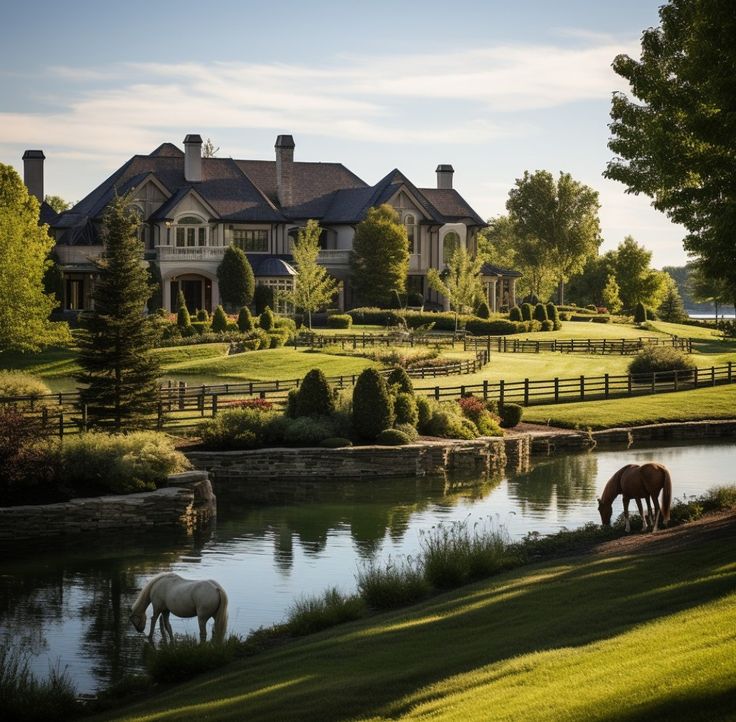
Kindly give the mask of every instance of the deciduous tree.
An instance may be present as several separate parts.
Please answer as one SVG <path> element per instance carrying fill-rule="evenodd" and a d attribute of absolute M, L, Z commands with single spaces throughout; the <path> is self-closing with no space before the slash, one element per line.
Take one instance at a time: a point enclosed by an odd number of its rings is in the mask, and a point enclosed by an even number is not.
<path fill-rule="evenodd" d="M 69 332 L 66 323 L 53 323 L 49 321 L 49 314 L 58 304 L 53 294 L 44 291 L 44 275 L 50 266 L 49 253 L 54 244 L 46 226 L 39 226 L 39 205 L 36 199 L 30 195 L 17 173 L 11 166 L 0 164 L 0 352 L 7 350 L 34 351 L 44 346 L 69 341 Z"/>
<path fill-rule="evenodd" d="M 655 308 L 659 305 L 664 289 L 664 274 L 650 267 L 652 253 L 642 246 L 638 244 L 632 236 L 626 236 L 624 240 L 615 251 L 608 254 L 619 288 L 619 295 L 624 308 L 631 310 L 640 302 L 647 306 Z"/>

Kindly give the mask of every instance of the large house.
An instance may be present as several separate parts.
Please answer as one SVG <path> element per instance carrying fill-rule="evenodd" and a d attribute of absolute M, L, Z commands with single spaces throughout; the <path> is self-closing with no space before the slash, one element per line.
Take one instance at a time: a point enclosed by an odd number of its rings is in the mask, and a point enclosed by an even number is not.
<path fill-rule="evenodd" d="M 63 310 L 71 312 L 89 308 L 95 269 L 90 261 L 102 251 L 101 224 L 105 207 L 115 195 L 129 194 L 141 221 L 140 232 L 148 258 L 160 279 L 163 307 L 174 311 L 178 292 L 182 291 L 190 309 L 213 309 L 219 302 L 217 269 L 226 247 L 234 244 L 247 254 L 258 282 L 284 291 L 293 287 L 295 272 L 290 250 L 300 228 L 310 219 L 316 219 L 322 227 L 320 261 L 341 284 L 336 306 L 349 309 L 357 303 L 351 291 L 349 262 L 355 228 L 371 207 L 387 203 L 395 208 L 407 230 L 410 255 L 408 290 L 420 293 L 429 304 L 446 305 L 446 301 L 429 289 L 425 278 L 429 268 L 442 269 L 454 247 L 462 244 L 475 254 L 478 231 L 486 224 L 453 187 L 453 166 L 437 166 L 437 188 L 418 188 L 396 168 L 371 186 L 340 163 L 295 162 L 293 136 L 277 136 L 274 161 L 203 157 L 201 135 L 191 134 L 184 139 L 184 151 L 168 141 L 147 155 L 135 155 L 72 208 L 56 216 L 45 203 L 41 211 L 56 241 L 55 254 L 64 278 Z M 490 308 L 495 310 L 514 303 L 517 272 L 486 265 L 482 271 Z M 43 151 L 32 150 L 23 154 L 25 182 L 33 194 L 43 201 Z"/>

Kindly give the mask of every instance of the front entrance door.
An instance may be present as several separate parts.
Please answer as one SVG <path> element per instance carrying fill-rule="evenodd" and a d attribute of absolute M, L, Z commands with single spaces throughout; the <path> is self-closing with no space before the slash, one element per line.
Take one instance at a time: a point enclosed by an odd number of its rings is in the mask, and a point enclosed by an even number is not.
<path fill-rule="evenodd" d="M 178 296 L 180 289 L 183 294 L 188 311 L 192 314 L 199 309 L 206 308 L 209 312 L 211 304 L 211 283 L 208 279 L 206 282 L 207 288 L 204 288 L 205 283 L 205 279 L 188 277 L 190 278 L 181 278 L 171 282 L 171 308 L 174 313 L 178 310 Z"/>

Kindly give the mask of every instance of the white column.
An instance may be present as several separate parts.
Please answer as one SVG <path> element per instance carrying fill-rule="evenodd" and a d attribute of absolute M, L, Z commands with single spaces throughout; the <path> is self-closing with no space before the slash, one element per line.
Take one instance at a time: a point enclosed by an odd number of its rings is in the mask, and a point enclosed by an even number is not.
<path fill-rule="evenodd" d="M 495 313 L 498 307 L 497 300 L 497 280 L 493 279 L 488 286 L 490 287 L 489 296 L 491 311 Z"/>
<path fill-rule="evenodd" d="M 515 292 L 516 278 L 509 279 L 509 288 L 510 286 L 509 295 L 509 299 L 510 307 L 516 306 L 516 297 Z"/>
<path fill-rule="evenodd" d="M 163 308 L 171 312 L 177 309 L 170 309 L 171 286 L 171 282 L 169 278 L 166 278 L 162 284 L 162 304 Z"/>

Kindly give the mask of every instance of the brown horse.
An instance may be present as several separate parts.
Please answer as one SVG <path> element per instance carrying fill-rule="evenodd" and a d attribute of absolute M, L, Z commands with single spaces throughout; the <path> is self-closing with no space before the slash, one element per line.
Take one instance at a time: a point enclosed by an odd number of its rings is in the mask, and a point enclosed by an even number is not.
<path fill-rule="evenodd" d="M 656 512 L 652 525 L 652 531 L 656 530 L 661 513 L 665 527 L 669 521 L 672 492 L 671 476 L 667 468 L 661 464 L 649 462 L 642 465 L 632 464 L 627 465 L 618 470 L 607 483 L 598 502 L 598 508 L 603 526 L 609 526 L 612 514 L 612 503 L 619 494 L 623 494 L 623 504 L 626 523 L 626 532 L 630 531 L 628 508 L 631 499 L 635 499 L 643 524 L 643 531 L 648 531 L 652 518 L 651 500 Z M 644 516 L 641 498 L 646 500 L 648 515 Z M 660 490 L 662 494 L 661 510 L 658 500 Z"/>

